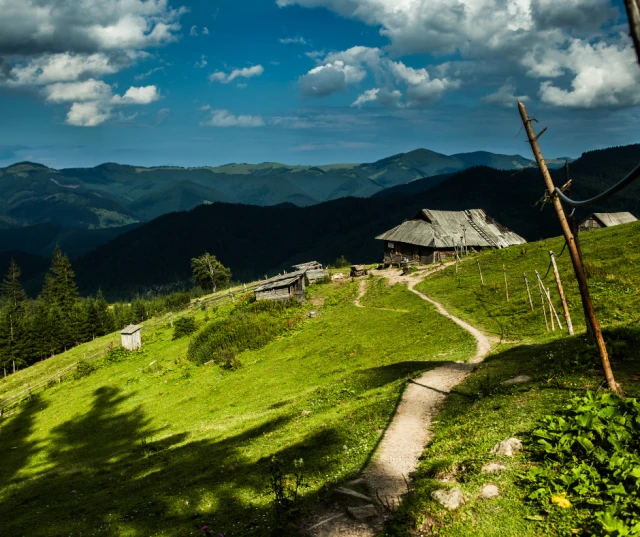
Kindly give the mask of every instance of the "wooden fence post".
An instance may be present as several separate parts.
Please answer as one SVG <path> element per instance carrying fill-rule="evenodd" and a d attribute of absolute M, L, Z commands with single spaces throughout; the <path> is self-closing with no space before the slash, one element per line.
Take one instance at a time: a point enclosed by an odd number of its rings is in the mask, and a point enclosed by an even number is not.
<path fill-rule="evenodd" d="M 32 396 L 32 391 L 30 383 L 28 383 L 28 387 L 29 397 L 31 400 Z"/>
<path fill-rule="evenodd" d="M 545 292 L 547 296 L 549 304 L 550 309 L 555 317 L 557 323 L 560 330 L 564 329 L 563 328 L 561 322 L 554 305 L 553 304 L 551 298 L 550 292 L 548 288 L 545 288 Z"/>
<path fill-rule="evenodd" d="M 537 278 L 541 301 L 545 323 L 546 329 L 548 333 L 549 329 L 549 324 L 547 320 L 547 318 L 545 306 L 545 298 L 543 294 L 542 287 L 540 281 L 539 272 L 535 271 Z"/>
<path fill-rule="evenodd" d="M 623 390 L 616 382 L 611 366 L 606 346 L 590 295 L 587 279 L 574 236 L 570 228 L 560 200 L 555 191 L 555 186 L 542 155 L 538 142 L 539 135 L 536 135 L 533 129 L 532 121 L 529 117 L 525 106 L 522 102 L 518 102 L 518 108 L 532 151 L 546 187 L 547 193 L 551 200 L 567 244 L 578 283 L 583 304 L 592 329 L 609 389 L 621 395 Z"/>
<path fill-rule="evenodd" d="M 507 278 L 507 274 L 505 266 L 505 264 L 503 264 L 503 271 L 505 287 L 506 299 L 508 303 L 509 301 L 509 291 Z"/>
<path fill-rule="evenodd" d="M 61 384 L 61 375 L 60 371 L 58 371 L 57 376 L 58 380 L 58 384 Z"/>
<path fill-rule="evenodd" d="M 477 260 L 477 265 L 480 277 L 482 287 L 483 285 L 484 287 L 484 282 L 479 260 Z"/>
<path fill-rule="evenodd" d="M 526 273 L 523 273 L 525 283 L 529 302 L 530 303 L 531 311 L 534 311 L 534 308 L 531 296 L 528 279 Z"/>
<path fill-rule="evenodd" d="M 571 318 L 563 288 L 560 277 L 555 258 L 555 255 L 553 251 L 549 252 L 557 286 L 559 294 L 561 299 L 563 310 L 564 315 L 567 325 L 569 335 L 573 335 L 574 331 Z"/>

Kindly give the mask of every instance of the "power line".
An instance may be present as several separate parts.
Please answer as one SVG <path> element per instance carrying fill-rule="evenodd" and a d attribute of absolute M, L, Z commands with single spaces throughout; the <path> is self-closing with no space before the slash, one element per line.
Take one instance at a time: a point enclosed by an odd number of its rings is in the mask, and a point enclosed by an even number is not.
<path fill-rule="evenodd" d="M 636 180 L 640 178 L 640 164 L 620 181 L 609 189 L 594 197 L 586 200 L 579 201 L 573 200 L 565 195 L 560 188 L 555 187 L 555 192 L 563 202 L 573 207 L 581 207 L 589 205 L 609 197 L 627 186 Z"/>

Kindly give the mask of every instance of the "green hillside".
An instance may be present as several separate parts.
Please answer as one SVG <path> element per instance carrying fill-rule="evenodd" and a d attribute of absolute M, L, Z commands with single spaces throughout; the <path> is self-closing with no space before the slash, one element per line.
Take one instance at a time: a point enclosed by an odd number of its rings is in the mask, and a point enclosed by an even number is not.
<path fill-rule="evenodd" d="M 606 531 L 596 519 L 604 504 L 580 500 L 578 482 L 591 483 L 585 474 L 576 473 L 576 481 L 567 480 L 559 493 L 567 496 L 573 506 L 565 510 L 550 501 L 553 491 L 545 490 L 542 482 L 531 488 L 522 478 L 532 467 L 536 439 L 530 436 L 543 417 L 561 412 L 573 397 L 585 395 L 588 390 L 602 393 L 604 378 L 595 346 L 584 335 L 584 319 L 567 252 L 557 260 L 577 335 L 568 338 L 566 331 L 546 332 L 537 289 L 532 287 L 535 311 L 531 312 L 522 275 L 525 271 L 533 283 L 536 269 L 544 277 L 549 263 L 549 249 L 560 255 L 564 240 L 558 238 L 509 249 L 482 253 L 462 264 L 457 275 L 453 266 L 425 280 L 417 288 L 442 303 L 450 311 L 505 342 L 450 395 L 435 425 L 435 436 L 425 451 L 412 493 L 383 534 L 387 537 L 414 536 L 416 531 L 434 528 L 439 536 L 480 536 L 485 537 L 555 535 L 625 535 Z M 603 327 L 615 375 L 629 397 L 640 397 L 639 371 L 640 365 L 640 275 L 639 271 L 640 222 L 580 235 L 590 287 L 597 315 Z M 465 505 L 454 512 L 446 512 L 430 495 L 435 489 L 459 487 L 467 500 Z M 525 441 L 525 452 L 512 459 L 492 455 L 490 451 L 497 443 L 512 436 Z M 489 483 L 499 486 L 500 494 L 496 500 L 484 500 L 480 495 L 481 488 Z M 505 465 L 505 472 L 490 475 L 481 472 L 481 467 L 493 461 Z M 561 319 L 564 324 L 552 272 L 544 281 L 550 289 Z M 530 375 L 532 382 L 508 387 L 500 383 L 520 375 Z M 503 264 L 507 267 L 510 301 L 505 300 Z M 570 450 L 579 459 L 586 456 L 584 449 L 576 442 Z M 527 498 L 536 486 L 542 489 L 540 502 Z M 480 262 L 486 286 L 480 285 L 476 259 Z M 453 476 L 453 481 L 442 483 L 441 476 Z M 632 496 L 636 487 L 625 484 Z M 635 517 L 640 519 L 640 511 L 636 504 Z M 596 479 L 598 486 L 607 486 Z"/>
<path fill-rule="evenodd" d="M 41 394 L 0 425 L 0 517 L 5 535 L 66 535 L 83 533 L 89 528 L 97 535 L 191 535 L 205 524 L 228 537 L 270 534 L 271 510 L 268 483 L 270 458 L 276 454 L 289 469 L 295 459 L 303 458 L 308 487 L 302 493 L 309 502 L 332 484 L 355 476 L 369 458 L 394 410 L 406 380 L 446 360 L 465 359 L 474 353 L 473 339 L 451 322 L 443 322 L 436 310 L 399 286 L 384 293 L 391 308 L 402 302 L 401 312 L 355 308 L 356 282 L 313 287 L 313 303 L 286 314 L 300 319 L 286 334 L 261 349 L 240 353 L 241 368 L 230 372 L 215 366 L 197 366 L 186 359 L 188 338 L 174 340 L 166 320 L 147 323 L 143 332 L 144 351 L 105 359 L 91 376 L 65 382 Z M 230 306 L 195 314 L 199 323 L 225 320 L 233 313 Z M 82 355 L 86 345 L 35 366 L 60 367 Z M 113 338 L 109 336 L 91 344 L 90 351 Z M 28 369 L 18 373 L 24 383 L 31 374 Z M 314 319 L 305 314 L 312 308 L 319 312 Z M 0 381 L 0 397 L 7 393 Z"/>
<path fill-rule="evenodd" d="M 467 359 L 476 353 L 473 338 L 400 284 L 390 286 L 378 277 L 368 278 L 361 308 L 355 306 L 359 281 L 311 286 L 307 305 L 261 310 L 244 300 L 216 308 L 194 306 L 191 310 L 203 335 L 210 325 L 223 334 L 216 341 L 236 341 L 232 327 L 259 311 L 269 326 L 280 326 L 281 335 L 265 344 L 248 344 L 249 350 L 236 349 L 240 367 L 201 366 L 189 360 L 189 349 L 201 336 L 175 338 L 167 317 L 152 319 L 143 327 L 143 350 L 135 353 L 114 352 L 94 362 L 96 368 L 37 394 L 0 424 L 0 518 L 7 535 L 73 535 L 90 530 L 97 535 L 196 535 L 204 525 L 225 537 L 285 535 L 308 516 L 335 486 L 355 477 L 368 461 L 393 413 L 407 380 L 445 362 Z M 538 303 L 531 313 L 521 273 L 546 275 L 549 249 L 561 254 L 563 240 L 556 238 L 465 258 L 456 273 L 454 265 L 426 278 L 416 287 L 457 315 L 501 340 L 490 357 L 450 394 L 434 425 L 434 436 L 424 454 L 410 493 L 382 532 L 388 537 L 403 537 L 435 531 L 442 536 L 472 536 L 598 534 L 596 520 L 571 495 L 572 510 L 527 499 L 530 490 L 522 477 L 533 465 L 531 432 L 543 415 L 558 413 L 572 397 L 601 389 L 603 378 L 593 345 L 582 335 L 583 322 L 566 252 L 558 261 L 578 334 L 569 338 L 562 329 L 547 333 Z M 615 373 L 629 395 L 640 395 L 637 373 L 640 362 L 640 277 L 636 269 L 640 254 L 639 223 L 580 234 L 596 310 L 605 329 Z M 293 526 L 277 530 L 269 479 L 274 454 L 291 475 L 296 460 L 303 459 L 306 485 L 290 521 Z M 25 369 L 0 382 L 0 399 L 117 339 L 112 334 Z M 430 497 L 432 490 L 457 486 L 468 501 L 455 512 L 446 511 Z M 512 459 L 496 458 L 489 449 L 512 435 L 525 441 L 525 451 Z M 506 466 L 504 473 L 488 476 L 479 470 L 484 464 L 498 460 Z M 480 488 L 489 482 L 499 486 L 498 499 L 480 499 Z M 530 375 L 530 383 L 507 387 L 500 383 L 518 375 Z M 559 310 L 557 295 L 550 275 L 545 278 Z M 503 264 L 507 271 L 510 301 L 505 297 Z M 481 286 L 477 270 L 478 260 L 486 283 Z"/>

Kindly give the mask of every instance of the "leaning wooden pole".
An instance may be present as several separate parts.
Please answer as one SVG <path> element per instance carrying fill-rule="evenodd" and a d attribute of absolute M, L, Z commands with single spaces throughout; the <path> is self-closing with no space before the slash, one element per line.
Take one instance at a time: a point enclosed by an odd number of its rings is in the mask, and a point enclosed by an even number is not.
<path fill-rule="evenodd" d="M 568 333 L 573 336 L 574 331 L 570 314 L 565 294 L 563 288 L 559 273 L 557 266 L 554 251 L 549 252 L 554 273 L 555 278 L 563 309 L 564 316 L 567 323 Z"/>
<path fill-rule="evenodd" d="M 481 284 L 483 286 L 484 286 L 484 282 L 479 260 L 477 260 L 477 265 L 479 273 Z"/>
<path fill-rule="evenodd" d="M 603 369 L 609 389 L 617 393 L 622 393 L 620 386 L 616 383 L 609 359 L 606 346 L 590 295 L 586 276 L 582 265 L 573 234 L 570 228 L 559 197 L 555 193 L 555 187 L 538 144 L 538 138 L 534 131 L 525 106 L 522 102 L 518 102 L 519 112 L 533 153 L 543 178 L 548 194 L 551 198 L 568 247 L 574 269 L 578 283 L 582 301 L 588 316 L 599 353 Z"/>
<path fill-rule="evenodd" d="M 509 302 L 509 290 L 507 278 L 507 273 L 505 265 L 503 263 L 503 271 L 505 287 L 506 301 Z"/>
<path fill-rule="evenodd" d="M 547 316 L 545 306 L 545 302 L 546 298 L 543 292 L 543 289 L 538 271 L 536 270 L 535 272 L 536 274 L 539 291 L 541 300 L 541 304 L 543 312 L 545 323 L 547 333 L 549 330 L 549 324 L 547 320 Z M 550 314 L 551 316 L 551 311 Z"/>
<path fill-rule="evenodd" d="M 527 273 L 523 273 L 525 283 L 529 302 L 531 309 L 531 311 L 534 311 L 534 307 L 530 291 L 528 278 L 526 274 Z"/>

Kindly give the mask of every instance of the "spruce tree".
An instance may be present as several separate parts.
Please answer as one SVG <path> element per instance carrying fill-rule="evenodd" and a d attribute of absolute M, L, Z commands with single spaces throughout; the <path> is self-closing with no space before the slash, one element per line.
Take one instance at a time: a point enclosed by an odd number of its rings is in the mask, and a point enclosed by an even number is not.
<path fill-rule="evenodd" d="M 96 333 L 99 337 L 110 333 L 115 330 L 115 318 L 106 301 L 101 290 L 99 290 L 96 297 L 95 303 L 95 307 L 97 319 L 97 328 Z"/>
<path fill-rule="evenodd" d="M 60 248 L 57 244 L 53 256 L 51 266 L 49 272 L 46 276 L 44 285 L 41 295 L 46 304 L 50 306 L 55 305 L 59 306 L 64 314 L 70 315 L 74 305 L 78 301 L 79 296 L 75 280 L 75 275 L 68 257 L 61 252 Z"/>
<path fill-rule="evenodd" d="M 75 274 L 72 269 L 69 259 L 60 249 L 57 244 L 54 252 L 50 269 L 46 276 L 41 295 L 43 301 L 49 309 L 49 328 L 47 348 L 47 353 L 52 354 L 70 348 L 78 341 L 77 324 L 74 319 L 74 308 L 79 300 L 79 296 L 75 280 Z"/>
<path fill-rule="evenodd" d="M 5 370 L 10 367 L 11 372 L 16 366 L 26 365 L 25 344 L 25 310 L 26 296 L 19 280 L 22 272 L 12 258 L 7 274 L 0 284 L 0 297 L 2 301 L 3 307 L 0 313 L 0 363 Z"/>

